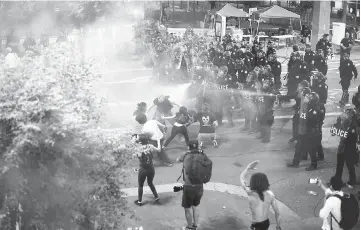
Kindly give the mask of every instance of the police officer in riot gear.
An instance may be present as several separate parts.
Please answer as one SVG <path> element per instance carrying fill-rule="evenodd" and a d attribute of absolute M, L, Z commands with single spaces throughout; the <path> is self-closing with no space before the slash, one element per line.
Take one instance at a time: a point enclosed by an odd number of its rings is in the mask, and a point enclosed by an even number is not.
<path fill-rule="evenodd" d="M 261 94 L 257 96 L 258 102 L 257 101 L 258 107 L 258 116 L 260 127 L 260 136 L 256 138 L 262 139 L 262 143 L 266 143 L 270 142 L 271 132 L 271 128 L 274 122 L 274 103 L 276 99 L 276 95 L 273 88 L 273 83 L 272 79 L 268 78 L 264 79 L 262 88 L 261 89 Z"/>
<path fill-rule="evenodd" d="M 319 105 L 321 109 L 325 112 L 325 105 L 327 101 L 328 95 L 328 86 L 326 83 L 327 78 L 320 72 L 318 71 L 312 71 L 311 74 L 311 78 L 310 83 L 311 87 L 310 87 L 312 91 L 317 93 L 319 97 Z"/>
<path fill-rule="evenodd" d="M 276 51 L 274 47 L 274 44 L 271 40 L 270 42 L 269 40 L 266 54 L 266 58 L 269 59 L 269 56 L 272 55 L 276 55 Z"/>
<path fill-rule="evenodd" d="M 327 60 L 323 57 L 323 50 L 321 49 L 319 49 L 314 59 L 314 68 L 323 73 L 323 75 L 326 75 L 328 70 Z"/>
<path fill-rule="evenodd" d="M 340 61 L 340 65 L 339 69 L 341 81 L 340 82 L 342 89 L 343 92 L 342 97 L 339 103 L 342 107 L 343 106 L 348 103 L 349 99 L 349 95 L 348 90 L 351 81 L 354 76 L 355 81 L 358 77 L 358 73 L 356 68 L 353 62 L 349 59 L 349 55 L 345 52 L 343 60 Z"/>
<path fill-rule="evenodd" d="M 296 91 L 298 85 L 302 80 L 306 80 L 309 81 L 309 73 L 308 73 L 306 64 L 301 60 L 301 56 L 297 51 L 294 55 L 294 62 L 292 66 L 289 70 L 288 79 L 287 85 L 288 89 L 287 95 L 291 95 L 292 93 Z"/>
<path fill-rule="evenodd" d="M 238 83 L 245 84 L 247 76 L 249 72 L 249 70 L 246 65 L 245 65 L 243 60 L 239 58 L 238 57 L 235 61 L 235 73 L 237 80 Z"/>
<path fill-rule="evenodd" d="M 314 51 L 312 51 L 311 47 L 308 45 L 306 45 L 305 53 L 304 58 L 304 60 L 307 66 L 309 72 L 310 72 L 314 69 L 314 65 L 315 57 L 316 55 Z"/>
<path fill-rule="evenodd" d="M 326 60 L 329 52 L 329 48 L 333 47 L 332 46 L 332 45 L 329 40 L 329 36 L 328 34 L 324 34 L 322 38 L 320 39 L 316 45 L 316 50 L 317 50 L 321 49 L 323 52 L 323 56 Z"/>
<path fill-rule="evenodd" d="M 264 66 L 268 64 L 266 56 L 266 53 L 260 48 L 259 48 L 256 55 L 255 62 L 255 66 Z"/>
<path fill-rule="evenodd" d="M 255 58 L 254 54 L 251 51 L 251 46 L 248 44 L 247 43 L 246 50 L 243 56 L 244 58 L 244 63 L 247 67 L 249 70 L 249 71 L 253 70 L 254 66 Z"/>
<path fill-rule="evenodd" d="M 297 104 L 293 107 L 294 109 L 294 114 L 292 120 L 292 138 L 288 140 L 290 144 L 298 139 L 298 131 L 299 121 L 300 113 L 299 115 L 300 105 L 301 101 L 303 97 L 307 94 L 311 92 L 311 91 L 309 88 L 309 84 L 308 82 L 304 80 L 298 86 L 298 88 L 296 92 L 295 92 L 290 96 L 295 99 L 296 103 Z M 280 100 L 282 100 L 281 97 Z"/>
<path fill-rule="evenodd" d="M 343 114 L 339 117 L 338 117 L 335 125 L 331 127 L 331 131 L 332 135 L 336 135 L 340 137 L 340 140 L 337 152 L 337 160 L 336 173 L 334 177 L 342 181 L 342 175 L 345 162 L 349 172 L 349 181 L 345 184 L 352 189 L 356 183 L 356 179 L 355 166 L 359 161 L 359 146 L 360 108 L 360 93 L 358 87 L 358 91 L 353 98 L 353 103 L 355 107 L 345 110 Z"/>
<path fill-rule="evenodd" d="M 311 159 L 311 163 L 309 167 L 306 168 L 306 171 L 311 171 L 317 169 L 317 148 L 321 139 L 320 136 L 321 128 L 323 121 L 324 114 L 322 110 L 317 106 L 318 100 L 318 94 L 313 92 L 306 95 L 301 103 L 299 127 L 298 132 L 299 134 L 297 142 L 293 161 L 287 164 L 287 167 L 291 167 L 293 168 L 298 167 L 301 160 L 301 158 L 305 159 L 305 154 L 309 154 Z"/>
<path fill-rule="evenodd" d="M 219 46 L 215 48 L 216 50 L 215 56 L 214 56 L 213 60 L 213 64 L 216 66 L 220 67 L 222 63 L 223 57 L 223 47 L 221 46 Z"/>
<path fill-rule="evenodd" d="M 254 82 L 252 81 L 248 81 L 244 86 L 243 91 L 242 89 L 241 93 L 243 104 L 243 108 L 245 115 L 245 121 L 244 128 L 240 131 L 250 131 L 250 133 L 254 133 L 256 128 L 257 107 L 255 102 L 256 100 L 256 90 L 254 86 Z M 253 72 L 250 74 L 254 74 Z"/>
<path fill-rule="evenodd" d="M 270 54 L 268 57 L 268 62 L 271 68 L 271 71 L 274 77 L 274 81 L 275 85 L 274 86 L 276 90 L 279 90 L 281 87 L 282 86 L 281 79 L 282 66 L 280 62 L 277 61 L 277 58 L 275 54 Z"/>

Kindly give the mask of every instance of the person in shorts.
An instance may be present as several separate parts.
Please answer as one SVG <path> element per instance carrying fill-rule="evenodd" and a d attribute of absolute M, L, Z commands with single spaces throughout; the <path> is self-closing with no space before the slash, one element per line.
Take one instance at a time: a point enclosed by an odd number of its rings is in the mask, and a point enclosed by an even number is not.
<path fill-rule="evenodd" d="M 199 132 L 197 139 L 201 148 L 203 146 L 203 142 L 208 141 L 212 141 L 214 147 L 217 148 L 218 144 L 216 138 L 216 134 L 215 130 L 218 125 L 218 123 L 216 120 L 215 116 L 210 112 L 210 108 L 209 104 L 205 103 L 202 106 L 202 111 L 197 114 L 194 120 L 200 123 L 200 127 Z"/>
<path fill-rule="evenodd" d="M 199 206 L 201 199 L 203 195 L 203 184 L 192 184 L 189 179 L 186 171 L 184 167 L 183 176 L 183 180 L 184 182 L 183 187 L 182 206 L 185 210 L 185 216 L 187 221 L 187 225 L 184 229 L 188 230 L 193 229 L 197 229 L 199 221 Z M 199 153 L 199 144 L 197 140 L 191 140 L 188 147 L 190 151 L 183 154 L 177 158 L 177 162 L 183 162 L 186 154 L 195 154 Z"/>

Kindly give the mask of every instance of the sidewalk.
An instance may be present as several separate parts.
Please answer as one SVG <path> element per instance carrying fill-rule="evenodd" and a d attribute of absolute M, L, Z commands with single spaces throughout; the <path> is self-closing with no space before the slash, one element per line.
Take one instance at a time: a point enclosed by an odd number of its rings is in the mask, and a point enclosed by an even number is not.
<path fill-rule="evenodd" d="M 255 134 L 239 131 L 240 124 L 233 128 L 220 127 L 218 131 L 220 148 L 216 149 L 207 146 L 205 151 L 213 162 L 212 180 L 205 187 L 205 191 L 200 205 L 201 213 L 200 229 L 220 230 L 249 229 L 251 221 L 251 215 L 244 191 L 239 186 L 239 174 L 250 161 L 261 160 L 256 170 L 251 172 L 264 172 L 268 176 L 271 189 L 275 194 L 280 203 L 282 218 L 282 230 L 314 230 L 319 229 L 323 222 L 315 216 L 322 207 L 322 191 L 316 186 L 308 183 L 309 178 L 319 177 L 326 182 L 334 175 L 336 163 L 336 150 L 338 143 L 338 137 L 331 137 L 329 129 L 335 118 L 326 118 L 323 130 L 323 144 L 325 155 L 325 161 L 319 162 L 318 170 L 309 172 L 303 169 L 309 165 L 309 161 L 302 161 L 299 168 L 294 169 L 285 167 L 286 162 L 292 159 L 294 151 L 294 144 L 287 143 L 291 133 L 291 122 L 284 124 L 277 122 L 273 125 L 271 143 L 266 144 L 260 143 Z M 155 184 L 162 202 L 158 205 L 152 204 L 153 196 L 150 192 L 148 187 L 145 187 L 144 206 L 140 207 L 133 204 L 137 193 L 137 173 L 131 174 L 131 188 L 123 190 L 130 194 L 127 199 L 134 208 L 138 217 L 137 226 L 141 226 L 145 229 L 165 229 L 179 229 L 186 224 L 183 208 L 181 206 L 181 192 L 173 193 L 172 188 L 181 171 L 181 164 L 175 163 L 173 167 L 156 166 Z M 166 150 L 169 156 L 173 162 L 182 152 L 186 151 L 185 144 L 176 138 Z M 189 130 L 192 140 L 196 135 L 197 127 L 192 125 Z M 274 213 L 269 214 L 272 225 L 270 230 L 275 230 Z M 344 169 L 343 180 L 347 182 L 348 176 L 347 169 Z M 344 191 L 355 193 L 359 190 L 359 186 L 352 190 L 346 189 Z M 308 194 L 309 190 L 319 193 L 316 197 Z M 359 167 L 355 169 L 359 176 Z M 136 167 L 138 163 L 131 163 Z M 354 230 L 360 228 L 355 226 Z"/>

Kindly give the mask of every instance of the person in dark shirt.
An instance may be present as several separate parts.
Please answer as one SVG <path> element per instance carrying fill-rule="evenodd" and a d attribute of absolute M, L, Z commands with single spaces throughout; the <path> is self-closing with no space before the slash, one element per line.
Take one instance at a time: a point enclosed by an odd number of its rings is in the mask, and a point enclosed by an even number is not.
<path fill-rule="evenodd" d="M 163 121 L 164 120 L 160 117 L 163 116 L 170 116 L 174 115 L 172 113 L 173 103 L 169 101 L 169 96 L 167 96 L 161 95 L 153 100 L 153 104 L 158 107 L 154 118 L 159 121 Z"/>
<path fill-rule="evenodd" d="M 323 50 L 321 49 L 319 49 L 316 56 L 314 58 L 314 68 L 323 73 L 323 75 L 326 75 L 328 70 L 327 60 L 324 58 L 323 54 Z"/>
<path fill-rule="evenodd" d="M 210 107 L 209 104 L 205 103 L 202 106 L 202 111 L 198 113 L 197 114 L 194 120 L 195 122 L 199 122 L 200 124 L 199 133 L 197 139 L 200 143 L 200 147 L 203 147 L 203 142 L 211 140 L 213 144 L 213 145 L 216 149 L 218 147 L 218 143 L 216 139 L 216 127 L 218 126 L 218 122 L 216 120 L 214 116 L 210 111 Z"/>
<path fill-rule="evenodd" d="M 306 64 L 301 58 L 299 52 L 295 52 L 293 56 L 293 63 L 291 68 L 289 69 L 287 86 L 288 90 L 287 95 L 289 95 L 296 91 L 297 89 L 298 84 L 303 80 L 309 80 L 309 75 Z"/>
<path fill-rule="evenodd" d="M 188 111 L 186 107 L 182 106 L 181 108 L 180 106 L 179 112 L 177 112 L 175 116 L 169 117 L 165 117 L 165 119 L 171 119 L 175 118 L 175 122 L 172 128 L 171 133 L 171 134 L 165 142 L 163 146 L 163 148 L 166 148 L 169 144 L 178 134 L 182 134 L 184 136 L 187 147 L 189 143 L 189 137 L 187 127 L 188 126 L 192 123 L 192 119 L 188 113 Z"/>
<path fill-rule="evenodd" d="M 349 56 L 350 54 L 350 52 L 352 48 L 353 43 L 350 37 L 349 33 L 346 32 L 345 34 L 345 38 L 342 39 L 340 43 L 340 61 L 344 58 L 344 54 L 347 53 Z"/>
<path fill-rule="evenodd" d="M 243 107 L 245 115 L 245 119 L 244 128 L 240 131 L 247 131 L 247 129 L 250 133 L 254 133 L 256 128 L 257 107 L 257 106 L 255 102 L 256 96 L 256 90 L 252 82 L 249 82 L 245 84 L 244 88 L 241 92 L 241 94 L 243 101 Z"/>
<path fill-rule="evenodd" d="M 30 32 L 29 33 L 28 31 L 27 36 L 23 43 L 23 46 L 25 50 L 34 50 L 34 46 L 36 45 L 36 41 L 35 40 Z"/>
<path fill-rule="evenodd" d="M 275 54 L 268 56 L 268 62 L 271 67 L 271 71 L 274 77 L 275 89 L 278 90 L 280 89 L 282 85 L 281 81 L 281 77 L 282 67 L 281 63 L 277 61 L 277 56 Z"/>
<path fill-rule="evenodd" d="M 310 35 L 311 35 L 311 31 L 309 27 L 305 25 L 302 25 L 301 34 L 303 38 L 302 41 L 303 43 L 307 43 L 307 41 Z"/>
<path fill-rule="evenodd" d="M 343 60 L 340 61 L 340 65 L 339 69 L 341 81 L 340 82 L 343 92 L 342 97 L 339 103 L 342 107 L 343 106 L 348 103 L 349 99 L 348 89 L 350 85 L 351 81 L 354 76 L 355 81 L 358 77 L 358 73 L 356 68 L 353 62 L 349 59 L 349 55 L 345 52 Z"/>
<path fill-rule="evenodd" d="M 155 202 L 159 203 L 159 198 L 155 187 L 153 183 L 154 175 L 155 177 L 155 172 L 153 162 L 153 152 L 161 152 L 160 145 L 157 147 L 151 144 L 149 144 L 149 140 L 145 134 L 133 134 L 132 139 L 133 143 L 140 143 L 142 146 L 137 147 L 137 153 L 134 155 L 139 159 L 138 182 L 138 200 L 134 201 L 135 205 L 142 206 L 143 187 L 146 179 L 149 187 L 151 190 L 155 198 Z"/>
<path fill-rule="evenodd" d="M 272 80 L 268 79 L 263 80 L 263 85 L 261 91 L 261 95 L 257 96 L 258 102 L 258 116 L 260 124 L 260 135 L 258 138 L 259 140 L 260 138 L 263 143 L 267 143 L 270 142 L 271 134 L 271 128 L 274 122 L 274 103 L 276 99 L 276 97 L 275 93 L 273 89 L 273 84 Z"/>
<path fill-rule="evenodd" d="M 276 55 L 276 51 L 273 45 L 274 45 L 272 41 L 269 41 L 268 44 L 266 55 L 266 56 L 268 60 L 269 56 L 273 54 Z"/>
<path fill-rule="evenodd" d="M 359 163 L 359 149 L 356 148 L 359 143 L 359 131 L 360 123 L 359 125 L 360 111 L 360 100 L 359 87 L 354 100 L 353 99 L 354 108 L 350 108 L 345 110 L 341 116 L 337 118 L 336 125 L 332 126 L 331 131 L 332 135 L 338 135 L 340 138 L 340 140 L 337 152 L 337 161 L 336 172 L 334 177 L 342 181 L 343 170 L 345 162 L 349 172 L 349 181 L 345 184 L 352 189 L 356 184 L 356 180 L 355 165 Z"/>
<path fill-rule="evenodd" d="M 329 48 L 333 47 L 332 46 L 332 45 L 329 40 L 329 36 L 328 34 L 324 34 L 322 38 L 320 39 L 316 45 L 316 50 L 322 49 L 323 50 L 323 54 L 324 58 L 327 58 L 329 52 Z"/>
<path fill-rule="evenodd" d="M 301 103 L 300 115 L 299 130 L 298 129 L 299 135 L 296 147 L 293 161 L 287 164 L 287 167 L 298 168 L 301 158 L 306 159 L 307 155 L 305 154 L 309 154 L 311 158 L 311 164 L 304 170 L 308 171 L 312 171 L 317 169 L 317 148 L 319 145 L 320 140 L 321 142 L 320 135 L 324 116 L 324 112 L 318 107 L 318 97 L 317 93 L 312 92 L 304 97 Z"/>
<path fill-rule="evenodd" d="M 310 46 L 308 45 L 306 45 L 305 53 L 304 58 L 305 63 L 307 64 L 307 68 L 310 73 L 314 68 L 314 64 L 315 58 L 316 55 L 314 51 L 312 51 Z"/>

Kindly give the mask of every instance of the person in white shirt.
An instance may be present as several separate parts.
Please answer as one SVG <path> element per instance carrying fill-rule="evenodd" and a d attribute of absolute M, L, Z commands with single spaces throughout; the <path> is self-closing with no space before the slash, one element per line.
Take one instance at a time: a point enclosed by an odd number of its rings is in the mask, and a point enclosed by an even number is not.
<path fill-rule="evenodd" d="M 10 69 L 15 69 L 19 64 L 20 59 L 17 55 L 16 53 L 12 52 L 12 50 L 9 46 L 6 50 L 8 54 L 6 55 L 5 60 L 5 64 L 4 62 L 5 66 L 6 66 Z"/>
<path fill-rule="evenodd" d="M 342 230 L 338 223 L 341 221 L 341 200 L 338 198 L 331 195 L 337 195 L 335 194 L 342 196 L 344 195 L 341 189 L 343 185 L 342 181 L 341 181 L 335 177 L 332 177 L 330 181 L 330 188 L 328 188 L 324 185 L 320 179 L 316 179 L 318 180 L 317 184 L 325 193 L 325 199 L 323 208 L 320 210 L 319 217 L 323 219 L 323 221 L 322 230 Z M 331 226 L 331 222 L 332 224 L 332 229 Z M 330 189 L 332 188 L 333 190 Z"/>
<path fill-rule="evenodd" d="M 166 126 L 155 120 L 149 120 L 148 122 L 146 115 L 144 114 L 138 114 L 135 119 L 138 123 L 143 126 L 141 133 L 145 134 L 149 137 L 150 141 L 151 145 L 152 144 L 156 147 L 161 146 L 163 145 L 164 137 L 164 133 L 166 133 Z M 165 152 L 163 148 L 160 149 L 159 156 L 160 158 L 166 166 L 172 166 L 172 164 L 168 156 Z M 163 132 L 160 130 L 163 129 Z"/>

